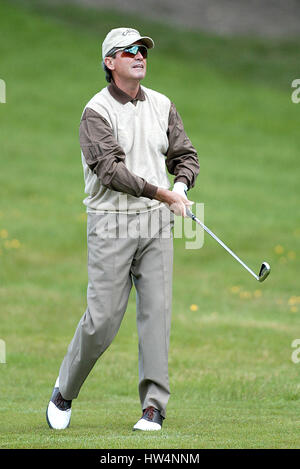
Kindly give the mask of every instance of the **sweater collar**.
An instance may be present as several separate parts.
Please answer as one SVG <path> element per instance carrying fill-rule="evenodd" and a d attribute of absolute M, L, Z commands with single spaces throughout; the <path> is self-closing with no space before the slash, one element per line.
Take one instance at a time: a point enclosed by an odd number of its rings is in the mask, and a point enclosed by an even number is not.
<path fill-rule="evenodd" d="M 140 85 L 139 89 L 137 94 L 135 98 L 133 98 L 119 88 L 117 86 L 113 80 L 112 79 L 110 83 L 108 86 L 108 90 L 113 98 L 117 100 L 119 102 L 124 105 L 128 103 L 128 102 L 132 102 L 134 105 L 138 100 L 143 101 L 146 99 L 145 94 Z"/>

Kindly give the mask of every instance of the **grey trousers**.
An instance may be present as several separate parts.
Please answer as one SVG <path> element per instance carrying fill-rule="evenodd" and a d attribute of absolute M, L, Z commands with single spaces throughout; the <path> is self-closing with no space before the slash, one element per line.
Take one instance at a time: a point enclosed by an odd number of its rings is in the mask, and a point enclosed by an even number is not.
<path fill-rule="evenodd" d="M 165 417 L 167 404 L 170 394 L 168 374 L 168 356 L 171 318 L 173 254 L 173 241 L 172 237 L 173 215 L 165 206 L 150 212 L 130 215 L 122 214 L 88 214 L 87 232 L 88 248 L 88 271 L 87 308 L 79 323 L 60 368 L 59 377 L 60 392 L 65 399 L 71 400 L 77 397 L 81 387 L 95 363 L 111 343 L 118 331 L 127 306 L 129 296 L 133 282 L 137 293 L 137 325 L 139 344 L 139 394 L 142 409 L 153 405 Z"/>

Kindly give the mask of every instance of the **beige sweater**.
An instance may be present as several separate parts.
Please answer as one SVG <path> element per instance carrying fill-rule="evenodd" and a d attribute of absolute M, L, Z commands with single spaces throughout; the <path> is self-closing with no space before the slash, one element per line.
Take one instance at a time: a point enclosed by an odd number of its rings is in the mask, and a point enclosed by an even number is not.
<path fill-rule="evenodd" d="M 83 199 L 88 211 L 128 212 L 145 211 L 157 208 L 161 204 L 153 198 L 158 187 L 169 188 L 170 184 L 166 171 L 166 163 L 170 172 L 177 175 L 177 180 L 181 180 L 191 187 L 199 171 L 198 161 L 196 152 L 187 137 L 176 121 L 170 137 L 170 111 L 173 105 L 166 96 L 145 87 L 141 87 L 136 100 L 130 98 L 113 84 L 95 95 L 86 105 L 83 112 L 80 127 L 80 138 L 81 152 L 85 183 L 85 192 L 89 196 Z M 170 143 L 174 150 L 172 155 L 168 154 L 170 147 Z M 182 147 L 179 151 L 178 144 Z"/>

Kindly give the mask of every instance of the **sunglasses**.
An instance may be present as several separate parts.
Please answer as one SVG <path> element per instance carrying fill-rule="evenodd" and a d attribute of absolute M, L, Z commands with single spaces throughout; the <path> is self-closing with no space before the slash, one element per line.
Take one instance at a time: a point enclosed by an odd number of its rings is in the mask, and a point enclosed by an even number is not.
<path fill-rule="evenodd" d="M 147 58 L 148 53 L 148 49 L 145 46 L 141 45 L 136 45 L 122 49 L 120 49 L 117 51 L 115 52 L 122 51 L 121 56 L 121 57 L 125 57 L 132 58 L 136 56 L 139 51 L 143 57 L 143 58 Z"/>

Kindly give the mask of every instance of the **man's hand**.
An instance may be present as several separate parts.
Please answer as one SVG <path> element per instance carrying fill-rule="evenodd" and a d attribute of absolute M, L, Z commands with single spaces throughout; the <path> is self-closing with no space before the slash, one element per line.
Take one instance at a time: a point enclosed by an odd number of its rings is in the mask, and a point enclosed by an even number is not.
<path fill-rule="evenodd" d="M 156 191 L 155 199 L 160 201 L 166 204 L 171 211 L 176 215 L 180 215 L 186 218 L 186 207 L 192 206 L 193 202 L 188 200 L 185 195 L 182 195 L 174 191 L 170 191 L 162 188 L 158 188 L 157 193 Z"/>
<path fill-rule="evenodd" d="M 186 198 L 187 198 L 187 191 L 188 189 L 185 183 L 181 182 L 176 182 L 173 187 L 173 192 L 175 192 L 181 195 Z"/>

